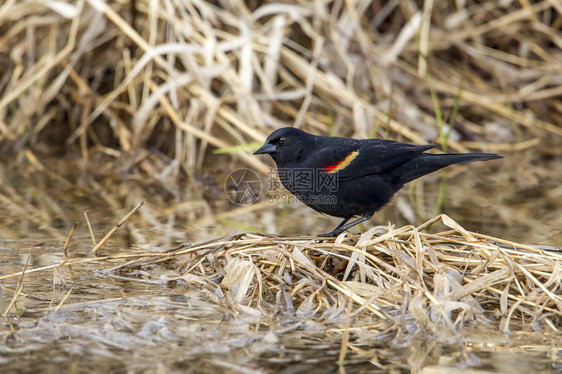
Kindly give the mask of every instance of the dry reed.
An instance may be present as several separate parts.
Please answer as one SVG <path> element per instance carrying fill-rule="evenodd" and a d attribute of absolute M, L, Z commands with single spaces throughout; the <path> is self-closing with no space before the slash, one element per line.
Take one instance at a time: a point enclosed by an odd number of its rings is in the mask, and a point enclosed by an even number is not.
<path fill-rule="evenodd" d="M 227 150 L 220 164 L 245 165 L 263 174 L 269 167 L 250 153 L 274 127 L 290 124 L 318 133 L 361 137 L 376 136 L 418 143 L 439 142 L 454 151 L 480 150 L 501 152 L 506 157 L 504 170 L 495 183 L 504 190 L 500 199 L 507 202 L 488 219 L 508 227 L 524 227 L 529 236 L 547 242 L 560 240 L 550 227 L 562 227 L 560 200 L 562 171 L 556 161 L 562 150 L 560 88 L 562 83 L 560 9 L 555 1 L 521 2 L 426 1 L 421 8 L 415 1 L 294 1 L 289 4 L 264 2 L 138 1 L 127 3 L 116 1 L 82 0 L 75 1 L 4 1 L 0 6 L 0 151 L 17 156 L 10 168 L 42 173 L 63 186 L 79 184 L 44 165 L 45 155 L 64 155 L 70 169 L 88 162 L 94 164 L 87 172 L 106 176 L 128 170 L 178 196 L 186 176 L 190 185 L 217 166 L 217 159 L 209 157 L 211 149 Z M 0 200 L 13 211 L 58 238 L 51 216 L 67 222 L 61 202 L 40 191 L 44 204 L 30 202 L 4 176 L 0 185 Z M 108 196 L 94 181 L 80 181 L 99 194 L 116 213 L 124 211 L 126 197 Z M 525 198 L 546 198 L 545 209 L 526 209 Z M 147 217 L 149 225 L 174 224 L 171 217 Z M 457 197 L 467 216 L 478 216 L 470 202 Z M 496 204 L 476 193 L 479 206 Z M 434 215 L 424 212 L 424 220 Z M 433 89 L 439 108 L 432 99 Z"/>
<path fill-rule="evenodd" d="M 558 334 L 562 325 L 562 267 L 562 249 L 533 247 L 467 231 L 446 215 L 440 215 L 418 227 L 408 226 L 393 228 L 375 227 L 358 236 L 341 235 L 337 239 L 318 241 L 314 238 L 288 238 L 245 233 L 197 244 L 185 244 L 161 253 L 141 252 L 123 255 L 106 255 L 93 258 L 66 259 L 58 264 L 25 270 L 26 275 L 72 266 L 95 272 L 101 265 L 107 275 L 113 274 L 123 280 L 146 283 L 179 282 L 186 287 L 207 288 L 209 295 L 217 295 L 216 301 L 225 304 L 233 315 L 244 313 L 260 318 L 295 318 L 302 321 L 312 320 L 339 327 L 347 318 L 351 318 L 351 329 L 401 334 L 420 330 L 433 333 L 442 341 L 462 340 L 462 326 L 479 324 L 498 325 L 503 332 L 536 330 Z M 426 229 L 437 221 L 452 229 L 439 233 L 429 233 Z M 3 281 L 15 277 L 23 277 L 24 272 L 0 276 Z M 345 307 L 351 300 L 354 305 Z"/>

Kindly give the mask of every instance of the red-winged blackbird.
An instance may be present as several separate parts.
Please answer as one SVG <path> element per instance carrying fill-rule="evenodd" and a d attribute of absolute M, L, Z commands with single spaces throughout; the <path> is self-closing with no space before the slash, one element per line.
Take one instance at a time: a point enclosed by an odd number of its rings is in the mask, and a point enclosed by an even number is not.
<path fill-rule="evenodd" d="M 390 140 L 372 139 L 354 139 L 350 138 L 317 136 L 292 127 L 285 127 L 271 133 L 263 146 L 253 154 L 270 154 L 277 166 L 279 178 L 285 187 L 289 191 L 305 204 L 319 212 L 344 219 L 333 231 L 320 236 L 336 236 L 359 223 L 370 219 L 374 213 L 387 204 L 395 193 L 407 183 L 422 176 L 453 164 L 502 158 L 496 154 L 482 153 L 448 154 L 429 154 L 424 152 L 436 146 L 432 145 L 413 145 Z M 352 222 L 347 223 L 353 216 L 361 216 Z"/>

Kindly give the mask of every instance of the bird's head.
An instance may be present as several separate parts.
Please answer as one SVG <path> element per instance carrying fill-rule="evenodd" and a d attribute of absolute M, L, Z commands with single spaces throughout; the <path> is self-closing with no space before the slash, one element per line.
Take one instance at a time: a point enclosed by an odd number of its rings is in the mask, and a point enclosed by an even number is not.
<path fill-rule="evenodd" d="M 253 155 L 262 154 L 269 154 L 278 165 L 286 165 L 301 158 L 312 150 L 314 143 L 314 136 L 296 128 L 290 127 L 286 127 L 277 130 L 268 136 L 264 145 L 257 150 Z"/>

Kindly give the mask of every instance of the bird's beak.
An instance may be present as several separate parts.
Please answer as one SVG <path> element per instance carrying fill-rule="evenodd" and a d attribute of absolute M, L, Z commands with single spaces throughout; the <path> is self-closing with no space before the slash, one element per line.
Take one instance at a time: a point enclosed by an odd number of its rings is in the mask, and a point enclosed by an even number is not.
<path fill-rule="evenodd" d="M 263 146 L 256 151 L 255 150 L 254 155 L 261 154 L 269 154 L 277 152 L 277 148 L 275 145 L 267 143 L 266 142 Z"/>

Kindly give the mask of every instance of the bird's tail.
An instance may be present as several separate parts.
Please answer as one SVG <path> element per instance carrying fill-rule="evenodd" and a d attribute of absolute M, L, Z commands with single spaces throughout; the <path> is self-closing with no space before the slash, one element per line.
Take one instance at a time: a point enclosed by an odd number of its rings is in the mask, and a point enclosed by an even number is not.
<path fill-rule="evenodd" d="M 457 164 L 479 161 L 484 161 L 503 158 L 497 154 L 483 153 L 465 153 L 463 154 L 422 154 L 397 168 L 393 172 L 394 181 L 398 187 L 398 185 L 403 185 L 422 176 L 433 172 L 450 165 Z"/>

